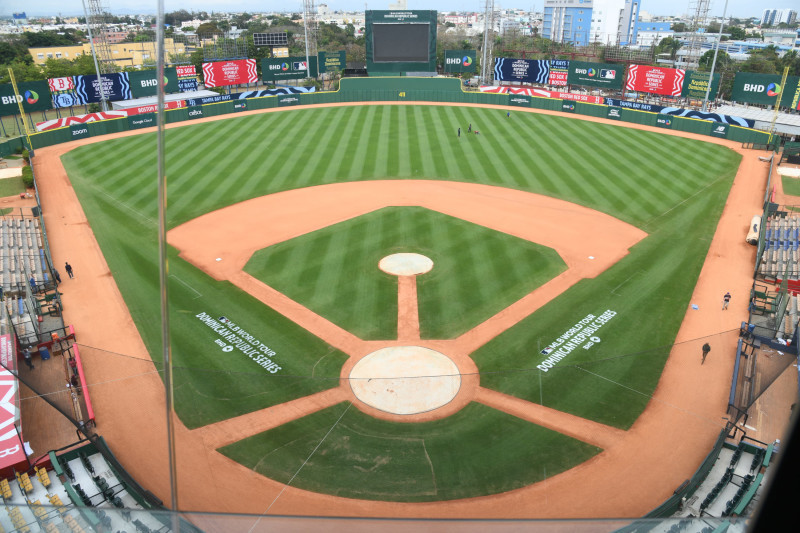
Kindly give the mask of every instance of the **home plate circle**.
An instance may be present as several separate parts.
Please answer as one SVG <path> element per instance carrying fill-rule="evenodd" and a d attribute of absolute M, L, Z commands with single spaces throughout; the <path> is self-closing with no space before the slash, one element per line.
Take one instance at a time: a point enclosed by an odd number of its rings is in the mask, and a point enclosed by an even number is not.
<path fill-rule="evenodd" d="M 433 261 L 429 258 L 423 255 L 415 253 L 397 253 L 382 258 L 379 263 L 379 267 L 382 271 L 399 276 L 417 275 L 429 272 L 433 267 Z"/>
<path fill-rule="evenodd" d="M 457 395 L 461 384 L 461 379 L 458 367 L 450 358 L 439 352 L 426 348 L 415 346 L 386 347 L 369 354 L 356 363 L 350 373 L 350 384 L 354 394 L 359 400 L 372 407 L 385 412 L 401 415 L 409 415 L 427 412 L 446 405 Z"/>

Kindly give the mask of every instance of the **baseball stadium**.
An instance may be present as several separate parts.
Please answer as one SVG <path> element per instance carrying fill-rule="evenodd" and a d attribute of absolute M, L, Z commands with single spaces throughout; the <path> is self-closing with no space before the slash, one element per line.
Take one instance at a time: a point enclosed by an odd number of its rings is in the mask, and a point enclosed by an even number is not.
<path fill-rule="evenodd" d="M 168 109 L 160 89 L 157 111 L 70 121 L 0 144 L 4 157 L 21 147 L 29 151 L 34 184 L 29 193 L 5 198 L 2 222 L 2 343 L 8 422 L 0 488 L 6 505 L 0 527 L 19 531 L 255 531 L 330 528 L 501 528 L 624 531 L 745 531 L 786 467 L 782 454 L 797 392 L 798 200 L 779 169 L 790 167 L 800 147 L 781 150 L 771 135 L 731 116 L 647 109 L 622 101 L 498 82 L 470 90 L 456 77 L 413 75 L 435 70 L 435 23 L 406 34 L 419 43 L 386 59 L 383 39 L 402 38 L 379 27 L 407 25 L 410 14 L 386 24 L 391 12 L 368 12 L 367 77 L 340 78 L 331 90 L 275 89 L 201 98 Z M 497 58 L 494 82 L 505 79 L 507 58 Z M 538 59 L 524 68 L 545 68 Z"/>

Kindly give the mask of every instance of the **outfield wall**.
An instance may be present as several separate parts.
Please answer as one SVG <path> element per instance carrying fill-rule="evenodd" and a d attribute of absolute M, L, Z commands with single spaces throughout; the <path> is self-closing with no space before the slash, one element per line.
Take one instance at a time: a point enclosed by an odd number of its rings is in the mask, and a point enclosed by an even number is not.
<path fill-rule="evenodd" d="M 303 105 L 380 101 L 397 102 L 426 102 L 488 104 L 522 108 L 526 107 L 603 118 L 694 133 L 746 143 L 767 144 L 771 136 L 765 132 L 733 125 L 721 124 L 703 120 L 584 102 L 523 95 L 464 91 L 459 80 L 454 78 L 424 78 L 396 77 L 392 78 L 343 78 L 337 91 L 266 96 L 220 102 L 164 111 L 167 123 L 172 123 L 251 110 Z M 71 126 L 37 133 L 30 136 L 32 147 L 36 149 L 77 139 L 147 127 L 146 123 L 135 123 L 127 117 Z M 146 121 L 148 117 L 138 117 Z"/>

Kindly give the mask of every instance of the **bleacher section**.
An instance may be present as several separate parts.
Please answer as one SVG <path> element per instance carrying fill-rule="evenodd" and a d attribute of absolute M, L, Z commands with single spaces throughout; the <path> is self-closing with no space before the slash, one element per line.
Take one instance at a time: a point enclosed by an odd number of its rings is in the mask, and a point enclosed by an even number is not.
<path fill-rule="evenodd" d="M 49 457 L 54 469 L 50 471 L 37 466 L 29 473 L 18 472 L 13 478 L 0 480 L 0 491 L 5 509 L 0 510 L 0 531 L 41 532 L 51 533 L 62 532 L 80 533 L 94 531 L 136 531 L 140 533 L 169 531 L 170 526 L 148 513 L 135 510 L 145 511 L 139 500 L 119 478 L 109 464 L 93 445 L 89 444 L 59 456 L 52 452 Z"/>
<path fill-rule="evenodd" d="M 798 278 L 800 271 L 800 216 L 786 211 L 779 211 L 766 218 L 765 245 L 758 272 L 765 279 L 780 282 L 788 272 L 790 287 L 800 289 Z"/>
<path fill-rule="evenodd" d="M 3 296 L 2 325 L 3 333 L 9 332 L 9 327 L 12 323 L 23 345 L 30 345 L 39 343 L 38 332 L 37 306 L 33 294 L 40 289 L 53 287 L 53 282 L 49 273 L 38 218 L 18 217 L 0 218 L 0 284 Z"/>

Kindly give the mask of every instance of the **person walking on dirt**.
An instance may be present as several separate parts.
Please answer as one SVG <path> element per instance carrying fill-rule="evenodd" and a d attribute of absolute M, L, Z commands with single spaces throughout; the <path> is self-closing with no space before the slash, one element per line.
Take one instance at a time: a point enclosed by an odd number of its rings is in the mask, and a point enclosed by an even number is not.
<path fill-rule="evenodd" d="M 731 295 L 730 292 L 726 292 L 726 293 L 723 298 L 723 304 L 722 308 L 723 310 L 727 310 L 731 299 Z"/>
<path fill-rule="evenodd" d="M 25 363 L 29 368 L 31 371 L 35 368 L 32 362 L 32 355 L 29 349 L 27 347 L 23 349 L 23 359 Z"/>
<path fill-rule="evenodd" d="M 74 278 L 72 266 L 67 262 L 65 262 L 65 269 L 70 279 Z"/>
<path fill-rule="evenodd" d="M 56 282 L 60 284 L 61 282 L 60 274 L 58 272 L 54 267 L 53 270 L 53 275 L 56 281 Z"/>
<path fill-rule="evenodd" d="M 702 347 L 702 358 L 701 365 L 705 363 L 704 362 L 707 356 L 711 349 L 710 345 L 706 342 Z"/>

